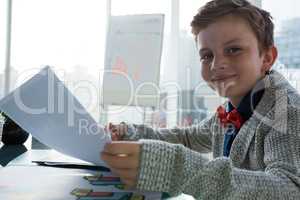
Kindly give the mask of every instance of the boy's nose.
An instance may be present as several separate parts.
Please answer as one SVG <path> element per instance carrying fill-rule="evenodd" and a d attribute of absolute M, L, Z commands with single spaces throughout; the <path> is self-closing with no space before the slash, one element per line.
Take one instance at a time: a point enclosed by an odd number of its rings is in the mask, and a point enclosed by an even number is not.
<path fill-rule="evenodd" d="M 226 60 L 223 56 L 215 56 L 213 60 L 213 62 L 211 62 L 211 68 L 210 66 L 211 71 L 218 70 L 225 70 L 228 66 L 228 64 Z"/>

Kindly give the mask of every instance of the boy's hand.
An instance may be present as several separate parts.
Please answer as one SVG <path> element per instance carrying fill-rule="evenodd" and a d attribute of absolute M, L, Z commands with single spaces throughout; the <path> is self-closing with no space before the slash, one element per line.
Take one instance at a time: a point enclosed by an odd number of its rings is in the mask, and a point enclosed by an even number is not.
<path fill-rule="evenodd" d="M 101 155 L 102 160 L 106 162 L 114 174 L 118 175 L 121 179 L 122 182 L 126 185 L 125 189 L 130 189 L 135 187 L 137 182 L 137 178 L 139 166 L 140 148 L 141 143 L 137 142 L 117 141 L 118 142 L 113 142 L 106 144 L 103 151 Z"/>
<path fill-rule="evenodd" d="M 120 124 L 116 125 L 115 125 L 111 123 L 108 124 L 105 129 L 109 131 L 110 131 L 112 140 L 114 141 L 118 141 L 122 140 L 122 139 L 125 135 L 127 133 L 128 127 L 126 123 L 122 122 Z"/>

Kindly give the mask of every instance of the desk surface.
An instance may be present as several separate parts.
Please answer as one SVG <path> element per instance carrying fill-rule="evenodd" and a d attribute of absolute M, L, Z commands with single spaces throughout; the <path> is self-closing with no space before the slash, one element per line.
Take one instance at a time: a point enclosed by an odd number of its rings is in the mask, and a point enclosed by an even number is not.
<path fill-rule="evenodd" d="M 70 169 L 47 167 L 39 166 L 31 162 L 35 160 L 43 161 L 70 162 L 82 162 L 82 161 L 69 157 L 52 150 L 28 150 L 24 145 L 19 145 L 15 146 L 2 146 L 0 149 L 0 199 L 9 199 L 13 200 L 18 199 L 44 199 L 61 199 L 60 197 L 66 193 L 69 194 L 73 186 L 68 183 L 76 184 L 76 182 L 81 183 L 83 176 L 95 173 L 95 171 L 79 169 Z M 169 198 L 167 200 L 193 200 L 192 196 L 184 195 L 184 194 L 177 197 Z M 38 191 L 34 188 L 39 188 Z"/>

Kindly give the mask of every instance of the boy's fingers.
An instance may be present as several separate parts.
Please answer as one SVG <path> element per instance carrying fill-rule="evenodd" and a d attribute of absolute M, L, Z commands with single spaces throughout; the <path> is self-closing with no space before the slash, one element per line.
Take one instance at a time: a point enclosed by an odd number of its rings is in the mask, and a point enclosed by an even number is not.
<path fill-rule="evenodd" d="M 108 130 L 111 130 L 111 123 L 109 123 L 104 127 Z"/>
<path fill-rule="evenodd" d="M 138 142 L 120 141 L 114 141 L 110 143 L 108 143 L 106 144 L 103 151 L 110 154 L 114 155 L 121 154 L 131 155 L 134 154 L 138 154 L 140 150 L 140 143 Z"/>
<path fill-rule="evenodd" d="M 137 172 L 138 168 L 134 169 L 123 169 L 111 168 L 111 171 L 115 174 L 119 176 L 124 179 L 130 179 L 135 180 L 137 177 Z"/>
<path fill-rule="evenodd" d="M 128 190 L 135 188 L 136 184 L 136 181 L 128 179 L 121 179 L 122 183 L 126 184 L 125 185 L 125 189 Z"/>
<path fill-rule="evenodd" d="M 114 133 L 113 134 L 112 132 L 111 137 L 113 141 L 118 141 L 118 136 Z"/>
<path fill-rule="evenodd" d="M 105 125 L 105 128 L 104 126 L 105 131 L 109 131 L 112 132 L 114 128 L 114 125 L 111 123 L 107 123 L 109 124 Z"/>
<path fill-rule="evenodd" d="M 134 169 L 138 168 L 139 163 L 139 159 L 135 156 L 126 156 L 122 157 L 109 154 L 102 152 L 101 155 L 102 160 L 103 160 L 107 163 L 110 168 L 121 169 Z"/>
<path fill-rule="evenodd" d="M 127 125 L 125 124 L 121 124 L 116 127 L 119 131 L 125 132 L 126 130 L 127 132 Z"/>

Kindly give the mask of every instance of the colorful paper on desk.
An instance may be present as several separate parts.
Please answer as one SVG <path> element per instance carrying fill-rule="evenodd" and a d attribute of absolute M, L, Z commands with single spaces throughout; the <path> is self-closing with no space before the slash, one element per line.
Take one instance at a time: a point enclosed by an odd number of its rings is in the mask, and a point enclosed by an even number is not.
<path fill-rule="evenodd" d="M 105 133 L 103 129 L 97 125 L 96 121 L 91 116 L 58 78 L 55 74 L 49 67 L 45 67 L 36 75 L 4 98 L 0 102 L 0 110 L 5 113 L 26 131 L 30 133 L 40 141 L 50 147 L 62 153 L 93 163 L 106 166 L 104 162 L 100 160 L 100 156 L 99 152 L 103 150 L 104 145 L 111 140 L 109 135 Z"/>
<path fill-rule="evenodd" d="M 161 200 L 161 193 L 149 192 L 144 192 L 128 190 L 124 190 L 124 185 L 120 183 L 119 178 L 115 177 L 112 173 L 106 172 L 97 172 L 86 170 L 54 168 L 50 168 L 31 166 L 11 166 L 0 169 L 0 199 L 18 200 L 22 199 L 39 200 L 99 200 Z"/>

